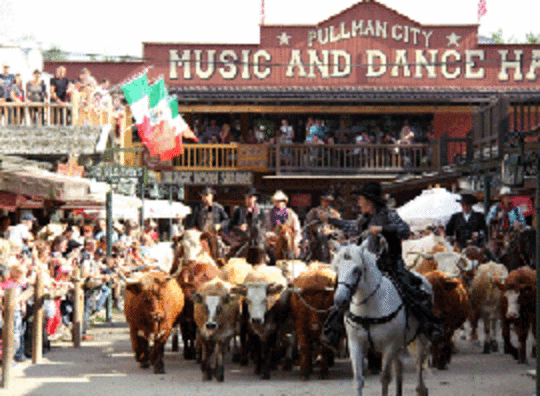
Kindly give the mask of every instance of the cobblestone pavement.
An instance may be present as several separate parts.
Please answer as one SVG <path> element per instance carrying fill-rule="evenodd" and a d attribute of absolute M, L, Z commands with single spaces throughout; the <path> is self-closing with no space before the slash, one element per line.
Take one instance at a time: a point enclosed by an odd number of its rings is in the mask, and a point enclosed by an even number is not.
<path fill-rule="evenodd" d="M 172 353 L 168 343 L 165 361 L 166 375 L 156 375 L 150 370 L 141 370 L 134 360 L 129 342 L 128 328 L 121 315 L 116 315 L 114 323 L 95 326 L 88 332 L 96 337 L 94 341 L 84 342 L 80 349 L 76 349 L 66 342 L 53 342 L 53 350 L 44 356 L 43 364 L 33 365 L 29 362 L 21 363 L 15 371 L 14 386 L 9 390 L 0 390 L 0 394 L 13 396 L 24 395 L 46 396 L 107 395 L 190 395 L 205 396 L 216 395 L 239 396 L 302 396 L 353 395 L 351 365 L 347 359 L 338 359 L 327 380 L 320 380 L 315 376 L 309 381 L 302 380 L 298 368 L 290 372 L 274 371 L 271 381 L 263 381 L 254 376 L 252 367 L 241 367 L 228 361 L 226 365 L 225 383 L 201 382 L 201 373 L 196 363 L 184 360 L 180 353 Z M 426 374 L 425 379 L 431 395 L 496 396 L 528 396 L 534 394 L 535 382 L 525 373 L 535 367 L 535 360 L 529 358 L 529 364 L 519 365 L 509 356 L 501 354 L 483 355 L 480 346 L 467 341 L 457 340 L 456 345 L 459 350 L 446 371 L 434 370 Z M 415 387 L 414 367 L 410 358 L 405 357 L 405 372 L 404 395 L 413 395 Z M 379 377 L 371 375 L 366 377 L 365 395 L 380 395 Z"/>

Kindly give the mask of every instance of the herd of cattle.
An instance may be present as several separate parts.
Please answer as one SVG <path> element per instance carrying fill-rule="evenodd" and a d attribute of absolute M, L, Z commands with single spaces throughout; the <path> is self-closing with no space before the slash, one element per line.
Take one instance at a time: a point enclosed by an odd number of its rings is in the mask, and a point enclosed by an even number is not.
<path fill-rule="evenodd" d="M 276 266 L 250 265 L 245 259 L 233 258 L 226 262 L 213 259 L 200 232 L 187 230 L 175 247 L 175 260 L 170 273 L 148 271 L 132 275 L 126 282 L 125 315 L 130 328 L 130 336 L 135 358 L 144 369 L 153 365 L 155 373 L 164 373 L 164 345 L 173 330 L 173 351 L 178 349 L 178 325 L 181 329 L 185 359 L 198 359 L 205 380 L 223 381 L 225 354 L 231 350 L 233 361 L 246 366 L 251 359 L 255 367 L 255 373 L 267 380 L 278 365 L 290 370 L 295 363 L 299 363 L 303 377 L 309 379 L 316 358 L 319 362 L 320 377 L 325 379 L 335 355 L 319 341 L 323 325 L 332 307 L 336 276 L 328 264 L 314 262 L 307 264 L 297 260 L 279 260 Z M 499 350 L 494 334 L 500 319 L 505 353 L 512 354 L 521 364 L 527 360 L 526 341 L 531 329 L 535 332 L 536 271 L 526 266 L 509 272 L 504 265 L 487 261 L 481 248 L 471 247 L 460 253 L 441 237 L 432 235 L 425 238 L 403 242 L 403 256 L 408 267 L 426 277 L 433 287 L 435 312 L 443 319 L 446 330 L 445 345 L 432 348 L 431 364 L 438 369 L 447 368 L 454 350 L 452 338 L 468 319 L 472 327 L 471 340 L 477 341 L 478 320 L 483 319 L 485 335 L 483 353 Z M 511 328 L 517 333 L 519 349 L 512 345 L 510 336 Z"/>

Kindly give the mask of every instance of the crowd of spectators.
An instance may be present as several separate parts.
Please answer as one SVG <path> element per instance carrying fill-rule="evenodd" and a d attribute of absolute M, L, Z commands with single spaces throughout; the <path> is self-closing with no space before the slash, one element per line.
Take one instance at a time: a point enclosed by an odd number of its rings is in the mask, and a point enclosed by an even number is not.
<path fill-rule="evenodd" d="M 66 69 L 63 65 L 57 68 L 54 76 L 49 81 L 45 81 L 41 71 L 37 69 L 33 71 L 31 79 L 24 84 L 21 73 L 12 73 L 8 62 L 2 65 L 3 70 L 0 76 L 0 103 L 10 102 L 31 104 L 36 103 L 51 103 L 65 107 L 77 97 L 80 111 L 97 112 L 104 110 L 111 111 L 117 116 L 123 109 L 120 96 L 110 93 L 110 81 L 105 79 L 98 83 L 88 69 L 84 68 L 80 71 L 79 78 L 70 81 L 66 76 Z M 30 120 L 36 123 L 36 115 L 37 109 L 29 105 Z"/>
<path fill-rule="evenodd" d="M 44 274 L 46 290 L 64 289 L 59 297 L 50 297 L 44 303 L 44 351 L 48 349 L 50 342 L 58 339 L 71 340 L 74 304 L 74 294 L 72 289 L 74 272 L 78 271 L 84 281 L 84 293 L 85 297 L 82 339 L 87 341 L 93 338 L 87 334 L 87 326 L 93 321 L 104 317 L 106 302 L 110 301 L 113 309 L 123 310 L 122 281 L 123 276 L 134 270 L 155 265 L 155 260 L 150 257 L 150 250 L 158 240 L 157 225 L 153 220 L 147 220 L 144 227 L 139 227 L 134 221 L 114 222 L 112 257 L 106 257 L 106 222 L 102 216 L 90 222 L 81 217 L 50 224 L 40 228 L 32 213 L 23 213 L 19 224 L 11 225 L 10 216 L 0 217 L 0 297 L 4 294 L 4 290 L 15 287 L 18 291 L 18 295 L 35 283 L 36 275 L 40 273 Z M 22 361 L 31 356 L 31 327 L 33 298 L 19 302 L 15 316 L 16 361 Z"/>
<path fill-rule="evenodd" d="M 274 143 L 278 141 L 283 144 L 299 143 L 318 144 L 396 144 L 405 145 L 415 143 L 428 143 L 433 141 L 432 128 L 423 129 L 417 126 L 411 128 L 409 121 L 405 119 L 400 127 L 395 130 L 385 130 L 380 124 L 373 127 L 371 122 L 365 124 L 361 121 L 347 126 L 344 118 L 340 119 L 338 128 L 330 129 L 322 118 L 308 117 L 305 124 L 298 124 L 301 129 L 296 131 L 286 118 L 281 119 L 281 125 L 269 134 L 266 130 L 267 126 L 261 124 L 250 127 L 244 135 L 241 131 L 240 121 L 236 120 L 232 123 L 225 123 L 218 125 L 216 119 L 205 119 L 202 123 L 196 122 L 195 130 L 200 142 L 214 144 L 239 143 L 247 144 Z"/>

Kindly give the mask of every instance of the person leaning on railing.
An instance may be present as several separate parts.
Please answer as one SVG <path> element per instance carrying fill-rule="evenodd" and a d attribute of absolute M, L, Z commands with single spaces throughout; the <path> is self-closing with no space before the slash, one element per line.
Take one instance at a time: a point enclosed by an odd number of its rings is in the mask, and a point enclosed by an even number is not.
<path fill-rule="evenodd" d="M 26 86 L 26 91 L 27 97 L 30 102 L 37 103 L 44 103 L 48 98 L 45 84 L 41 78 L 41 72 L 36 69 L 33 73 L 33 79 L 28 82 Z M 32 123 L 39 123 L 38 120 L 39 109 L 36 107 L 30 107 L 29 110 L 30 118 Z M 43 108 L 41 110 L 42 115 L 41 120 L 42 125 L 45 121 L 45 112 Z"/>

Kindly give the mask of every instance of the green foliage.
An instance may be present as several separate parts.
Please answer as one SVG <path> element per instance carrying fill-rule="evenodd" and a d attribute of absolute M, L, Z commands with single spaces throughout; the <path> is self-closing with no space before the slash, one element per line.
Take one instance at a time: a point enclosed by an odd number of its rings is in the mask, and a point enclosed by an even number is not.
<path fill-rule="evenodd" d="M 65 61 L 66 57 L 63 51 L 58 47 L 54 45 L 52 45 L 49 49 L 42 52 L 43 58 L 46 61 Z"/>
<path fill-rule="evenodd" d="M 528 32 L 526 35 L 526 39 L 527 43 L 532 44 L 540 44 L 540 32 L 539 34 L 535 34 L 532 32 Z"/>

